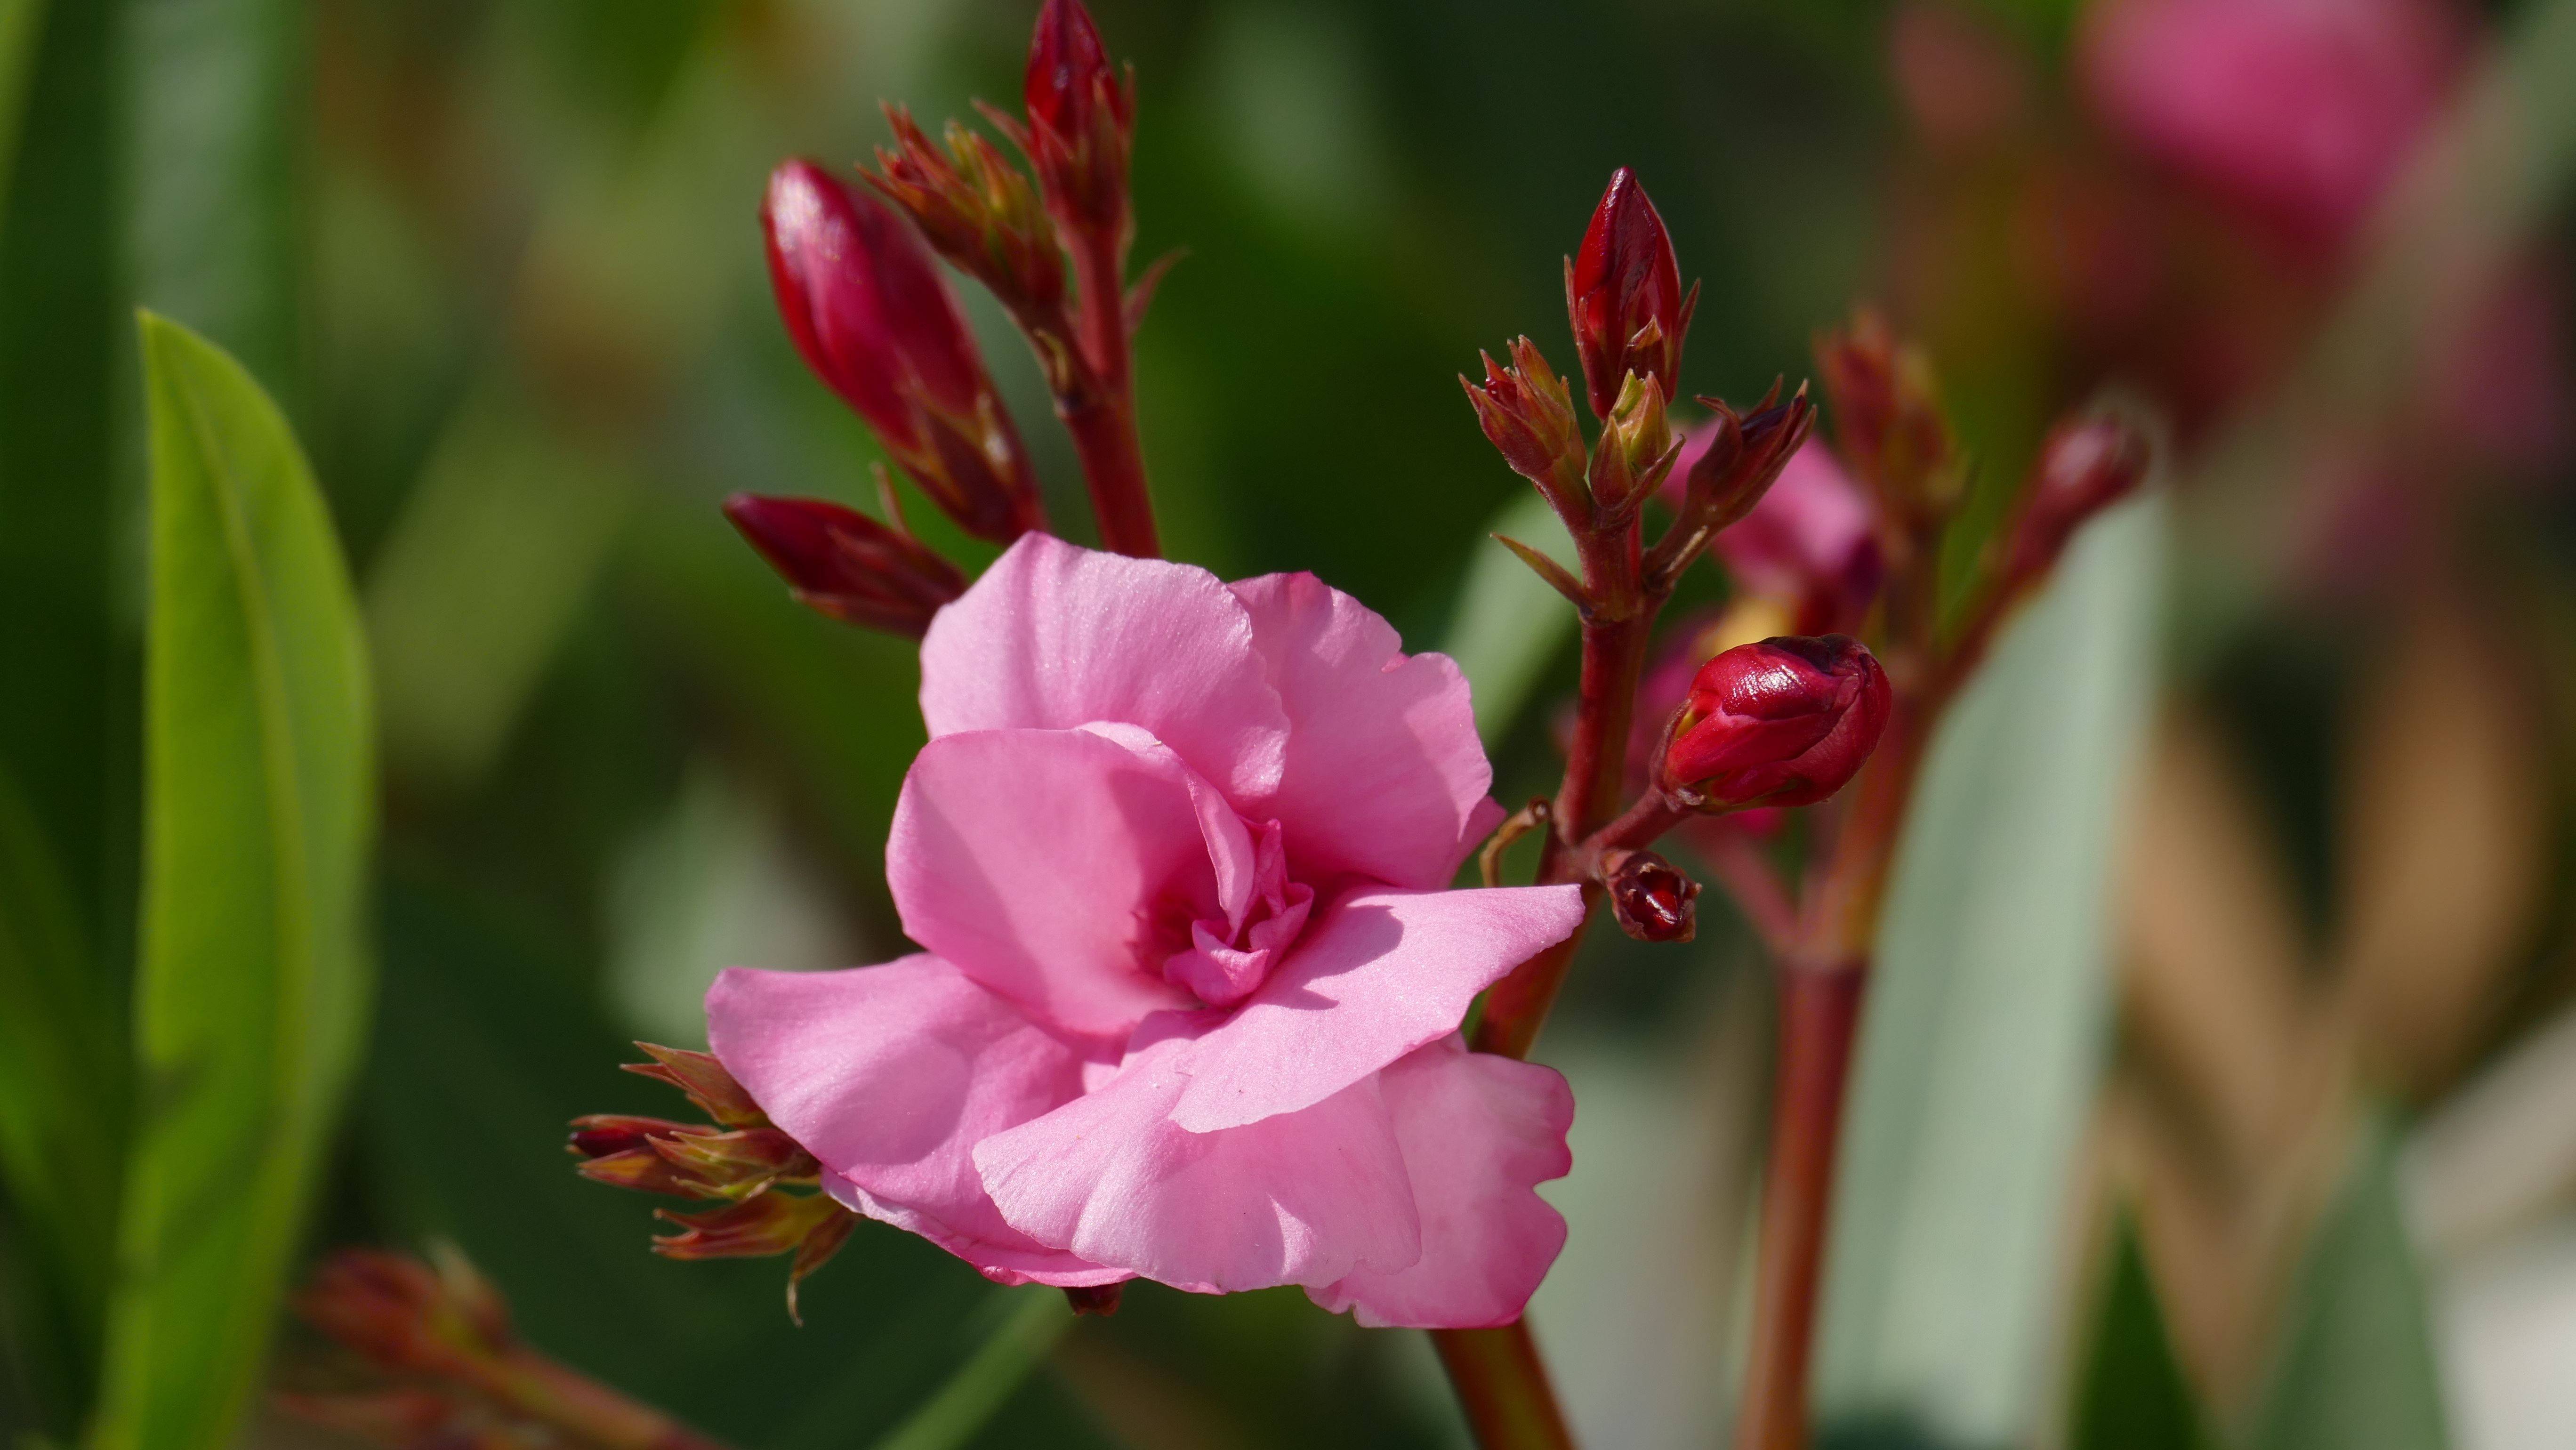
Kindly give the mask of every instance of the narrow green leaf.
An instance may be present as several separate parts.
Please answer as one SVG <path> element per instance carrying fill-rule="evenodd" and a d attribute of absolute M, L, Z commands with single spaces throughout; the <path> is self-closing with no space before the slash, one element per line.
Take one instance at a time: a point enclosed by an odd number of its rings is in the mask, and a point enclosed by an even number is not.
<path fill-rule="evenodd" d="M 2119 509 L 2085 530 L 2051 591 L 2022 614 L 1938 731 L 1901 844 L 1863 1026 L 1838 1177 L 1822 1331 L 1819 1400 L 1828 1420 L 1911 1420 L 1947 1444 L 2029 1444 L 2051 1413 L 2046 1387 L 2072 1166 L 2099 1061 L 2107 998 L 2108 883 L 2118 811 L 2150 697 L 2166 528 L 2163 500 L 2150 497 Z"/>
<path fill-rule="evenodd" d="M 1477 725 L 1490 746 L 1505 734 L 1526 706 L 1549 662 L 1576 633 L 1577 617 L 1557 591 L 1505 547 L 1485 541 L 1477 549 L 1459 597 L 1454 623 L 1441 649 L 1457 661 L 1470 682 Z M 1545 499 L 1527 489 L 1493 519 L 1487 531 L 1520 540 L 1569 569 L 1576 565 L 1572 542 Z"/>
<path fill-rule="evenodd" d="M 997 1306 L 1004 1311 L 987 1339 L 917 1411 L 876 1443 L 875 1450 L 961 1450 L 1004 1405 L 1072 1323 L 1072 1315 L 1059 1291 L 1034 1287 L 1001 1297 Z"/>
<path fill-rule="evenodd" d="M 361 941 L 373 819 L 371 704 L 356 604 L 322 499 L 282 415 L 238 363 L 187 329 L 146 313 L 140 327 L 151 431 L 152 563 L 146 687 L 146 860 L 136 1001 L 140 1115 L 128 1175 L 104 1386 L 93 1442 L 101 1450 L 223 1450 L 251 1404 L 333 1121 L 362 1042 L 370 975 Z"/>
<path fill-rule="evenodd" d="M 2124 1210 L 2117 1221 L 2108 1283 L 2102 1296 L 2074 1408 L 2069 1450 L 2206 1450 L 2213 1444 L 2206 1423 L 2174 1352 L 2134 1217 Z"/>
<path fill-rule="evenodd" d="M 2348 1180 L 2310 1242 L 2284 1323 L 2277 1361 L 2258 1409 L 2252 1443 L 2260 1450 L 2441 1450 L 2448 1442 L 2441 1384 L 2428 1325 L 2428 1304 L 2402 1214 L 2394 1170 L 2393 1134 L 2383 1125 L 2374 1125 Z"/>

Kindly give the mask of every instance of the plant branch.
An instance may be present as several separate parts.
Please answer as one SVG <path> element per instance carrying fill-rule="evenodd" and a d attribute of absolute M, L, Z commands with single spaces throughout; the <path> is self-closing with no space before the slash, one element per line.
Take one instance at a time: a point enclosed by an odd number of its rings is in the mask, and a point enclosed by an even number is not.
<path fill-rule="evenodd" d="M 1085 228 L 1070 238 L 1081 305 L 1075 320 L 1086 388 L 1057 392 L 1057 408 L 1073 437 L 1105 548 L 1136 557 L 1159 557 L 1161 552 L 1137 430 L 1132 384 L 1131 344 L 1123 281 L 1125 247 L 1122 241 Z"/>
<path fill-rule="evenodd" d="M 1455 1387 L 1477 1441 L 1484 1450 L 1572 1450 L 1574 1442 L 1551 1391 L 1544 1368 L 1525 1322 L 1518 1321 L 1498 1328 L 1434 1331 L 1433 1340 Z"/>

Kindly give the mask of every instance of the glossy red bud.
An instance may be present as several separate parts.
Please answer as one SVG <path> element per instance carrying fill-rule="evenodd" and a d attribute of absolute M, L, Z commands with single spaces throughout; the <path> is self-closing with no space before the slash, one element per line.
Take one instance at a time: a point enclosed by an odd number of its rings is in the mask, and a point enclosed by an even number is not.
<path fill-rule="evenodd" d="M 971 414 L 988 386 L 974 343 L 923 240 L 913 227 L 878 200 L 845 186 L 814 162 L 798 159 L 781 164 L 772 175 L 761 213 L 771 275 L 782 317 L 809 366 L 871 424 L 892 449 L 915 448 L 921 441 L 908 394 L 955 413 Z"/>
<path fill-rule="evenodd" d="M 1047 0 L 1035 27 L 1024 80 L 1027 132 L 1025 144 L 1051 211 L 1066 229 L 1124 248 L 1129 224 L 1128 165 L 1133 136 L 1133 79 L 1112 64 L 1092 18 L 1079 0 Z"/>
<path fill-rule="evenodd" d="M 2086 520 L 2134 490 L 2147 473 L 2151 451 L 2146 435 L 2131 422 L 2113 417 L 2096 417 L 2062 422 L 2045 440 L 2023 508 L 2014 526 L 2005 573 L 2016 586 L 2038 577 L 2053 566 L 2075 530 Z"/>
<path fill-rule="evenodd" d="M 1878 742 L 1893 704 L 1885 674 L 1867 650 L 1848 636 L 1771 638 L 1727 650 L 1702 665 L 1671 731 L 1658 782 L 1678 799 L 1706 811 L 1809 804 L 1829 797 L 1858 771 Z"/>
<path fill-rule="evenodd" d="M 725 501 L 724 513 L 749 543 L 788 581 L 800 601 L 832 617 L 912 638 L 920 638 L 938 609 L 964 592 L 967 580 L 953 565 L 909 535 L 848 507 L 827 501 L 737 494 Z"/>
<path fill-rule="evenodd" d="M 1615 918 L 1625 933 L 1636 940 L 1657 943 L 1690 942 L 1695 934 L 1695 900 L 1700 887 L 1667 860 L 1651 851 L 1629 851 L 1606 863 L 1603 878 Z"/>
<path fill-rule="evenodd" d="M 1661 218 L 1632 171 L 1624 167 L 1614 172 L 1567 273 L 1568 307 L 1594 416 L 1609 419 L 1629 372 L 1655 380 L 1667 399 L 1677 397 L 1679 362 L 1696 291 L 1685 297 L 1680 285 L 1674 251 Z"/>

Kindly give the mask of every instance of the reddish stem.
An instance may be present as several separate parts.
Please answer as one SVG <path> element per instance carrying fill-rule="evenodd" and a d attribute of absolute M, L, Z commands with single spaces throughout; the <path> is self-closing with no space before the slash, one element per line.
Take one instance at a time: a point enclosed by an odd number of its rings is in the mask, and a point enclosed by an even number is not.
<path fill-rule="evenodd" d="M 1780 1032 L 1769 1171 L 1764 1192 L 1751 1354 L 1738 1422 L 1736 1450 L 1803 1450 L 1807 1442 L 1807 1373 L 1849 1061 L 1867 974 L 1865 962 L 1851 960 L 1824 967 L 1791 965 L 1781 973 Z"/>
<path fill-rule="evenodd" d="M 1525 1323 L 1518 1321 L 1500 1328 L 1438 1331 L 1432 1335 L 1480 1446 L 1487 1450 L 1572 1450 L 1574 1442 L 1548 1384 L 1546 1371 Z"/>
<path fill-rule="evenodd" d="M 1080 457 L 1104 548 L 1135 557 L 1159 557 L 1161 552 L 1138 438 L 1132 386 L 1131 341 L 1126 319 L 1123 276 L 1125 247 L 1121 239 L 1088 229 L 1076 233 L 1071 248 L 1079 290 L 1077 326 L 1090 386 L 1079 396 L 1059 394 L 1058 405 Z"/>

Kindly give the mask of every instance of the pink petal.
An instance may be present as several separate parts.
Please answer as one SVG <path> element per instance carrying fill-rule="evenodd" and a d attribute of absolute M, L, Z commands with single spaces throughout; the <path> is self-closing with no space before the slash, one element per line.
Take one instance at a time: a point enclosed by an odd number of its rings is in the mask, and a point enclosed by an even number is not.
<path fill-rule="evenodd" d="M 1418 892 L 1379 890 L 1345 896 L 1320 915 L 1278 970 L 1230 1019 L 1190 1044 L 1183 1066 L 1190 1079 L 1171 1116 L 1184 1130 L 1206 1133 L 1258 1122 L 1321 1102 L 1406 1054 L 1457 1029 L 1476 993 L 1574 930 L 1584 914 L 1579 887 L 1553 886 Z"/>
<path fill-rule="evenodd" d="M 997 730 L 945 735 L 931 741 L 917 757 L 900 796 L 888 847 L 888 882 L 907 935 L 1050 1025 L 1081 1034 L 1121 1037 L 1146 1015 L 1190 1001 L 1161 977 L 1154 933 L 1170 933 L 1164 952 L 1188 947 L 1191 922 L 1228 914 L 1211 861 L 1211 828 L 1246 897 L 1251 889 L 1251 852 L 1239 820 L 1221 806 L 1204 813 L 1189 771 L 1173 756 L 1089 730 Z"/>
<path fill-rule="evenodd" d="M 1345 872 L 1394 885 L 1427 888 L 1447 885 L 1465 854 L 1499 816 L 1484 812 L 1492 772 L 1474 727 L 1468 683 L 1451 659 L 1433 652 L 1406 657 L 1395 629 L 1360 602 L 1305 573 L 1262 576 L 1231 586 L 1250 614 L 1255 641 L 1290 722 L 1283 776 L 1272 812 L 1283 823 L 1296 876 L 1320 885 Z"/>
<path fill-rule="evenodd" d="M 1565 1137 L 1573 1116 L 1573 1097 L 1563 1078 L 1551 1069 L 1467 1050 L 1454 1034 L 1395 1063 L 1378 1079 L 1403 1151 L 1421 1219 L 1423 1254 L 1412 1266 L 1392 1272 L 1366 1267 L 1309 1296 L 1329 1311 L 1355 1310 L 1359 1323 L 1372 1327 L 1469 1328 L 1497 1326 L 1518 1318 L 1567 1238 L 1564 1219 L 1534 1192 L 1536 1183 L 1565 1176 L 1572 1164 Z"/>
<path fill-rule="evenodd" d="M 1422 1253 L 1413 1200 L 1396 1136 L 1373 1077 L 1303 1111 L 1218 1133 L 1187 1133 L 1168 1117 L 1188 1082 L 1178 1067 L 1189 1040 L 1174 1037 L 1138 1053 L 1115 1080 L 1037 1120 L 984 1139 L 973 1152 L 984 1183 L 1009 1223 L 1041 1242 L 1066 1248 L 1079 1257 L 1198 1292 L 1231 1292 L 1295 1283 L 1321 1286 L 1364 1266 L 1391 1274 Z"/>
<path fill-rule="evenodd" d="M 1022 536 L 966 593 L 935 616 L 922 645 L 921 704 L 931 736 L 1005 728 L 1070 728 L 1104 720 L 1142 726 L 1245 808 L 1266 800 L 1279 784 L 1288 722 L 1256 651 L 1251 621 L 1223 584 L 1203 569 L 1086 550 L 1040 533 Z"/>
<path fill-rule="evenodd" d="M 809 974 L 732 968 L 719 975 L 706 1000 L 714 1053 L 768 1115 L 828 1168 L 824 1186 L 849 1206 L 927 1237 L 1001 1281 L 1097 1285 L 1125 1276 L 1037 1243 L 1009 1226 L 983 1189 L 969 1153 L 976 1140 L 1044 1114 L 1080 1094 L 1083 1062 L 1076 1052 L 937 957 L 918 953 L 881 966 Z"/>

